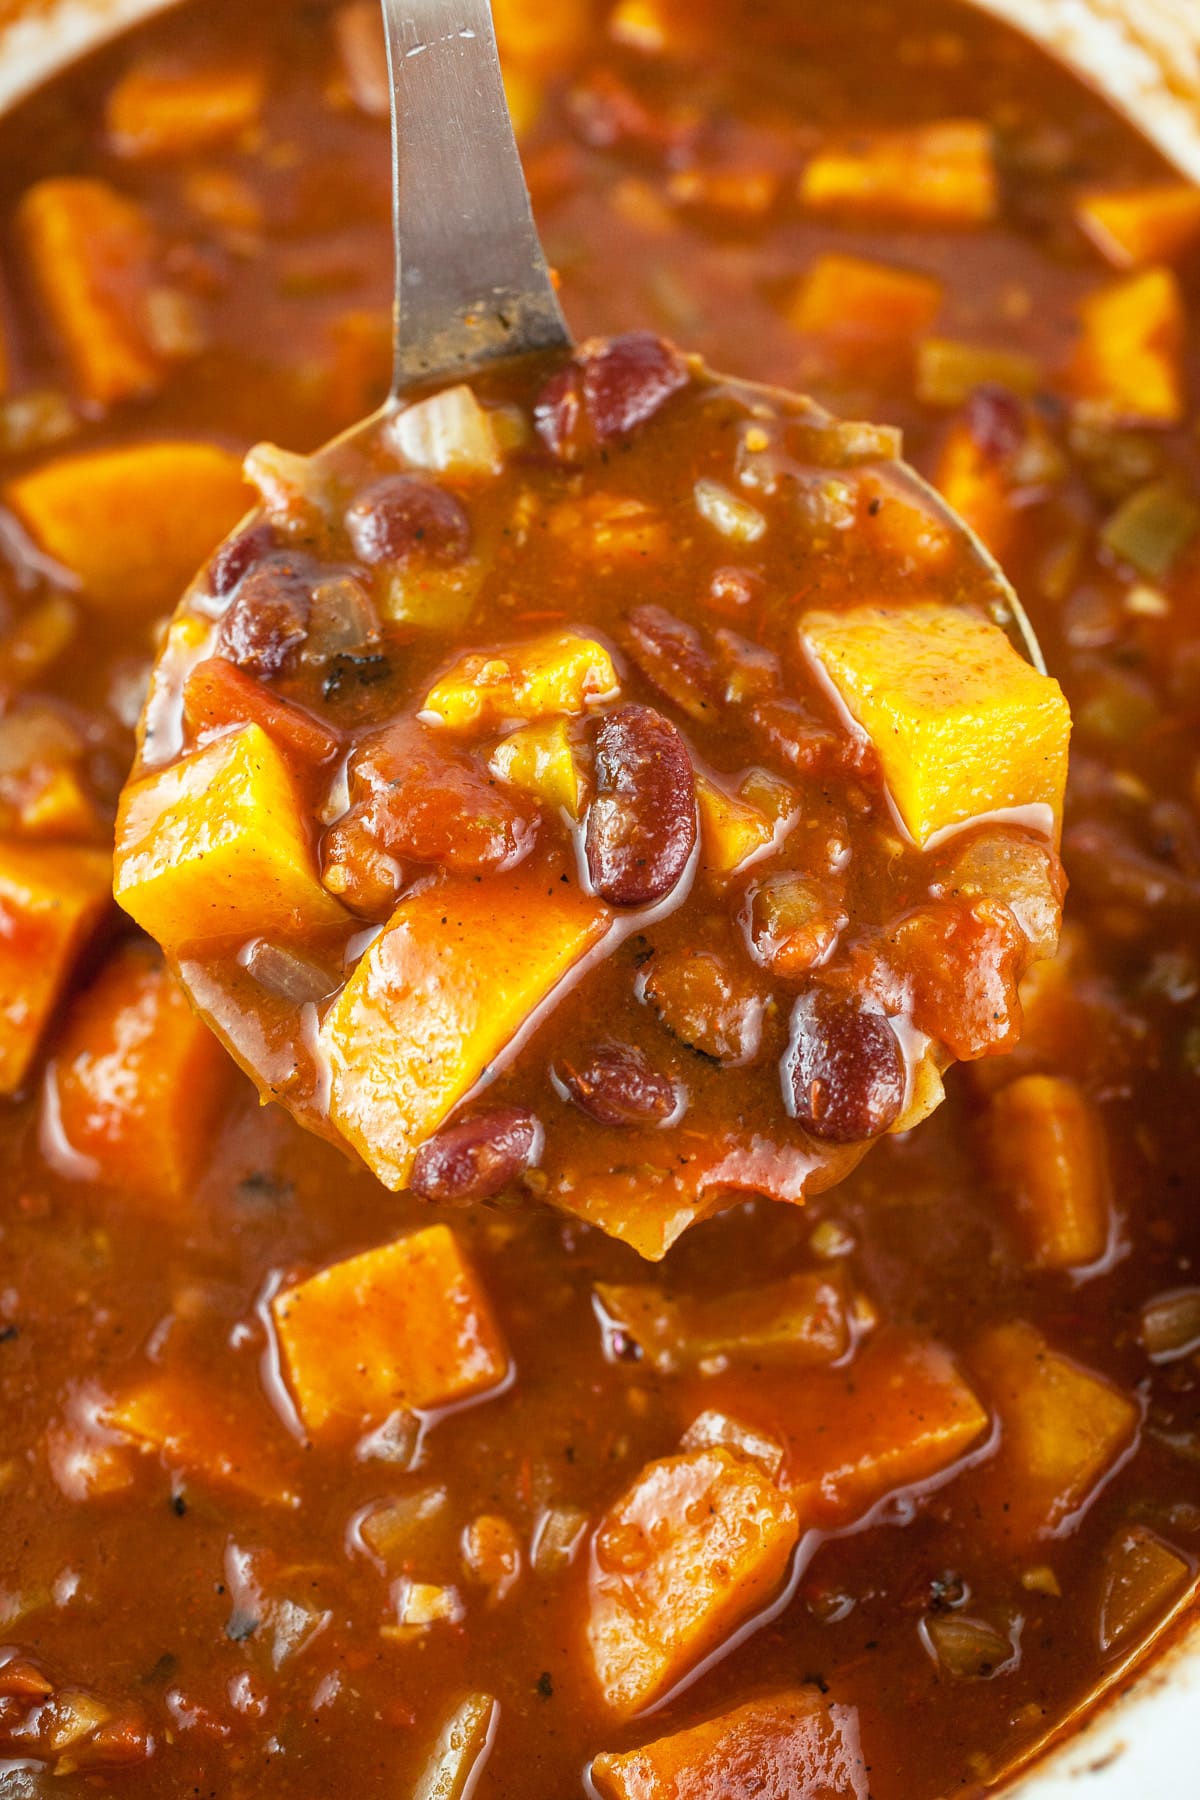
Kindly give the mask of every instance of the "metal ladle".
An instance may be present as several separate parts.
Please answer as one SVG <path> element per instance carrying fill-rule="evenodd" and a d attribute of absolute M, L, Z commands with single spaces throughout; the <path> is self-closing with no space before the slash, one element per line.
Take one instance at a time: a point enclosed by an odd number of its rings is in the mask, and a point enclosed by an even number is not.
<path fill-rule="evenodd" d="M 536 228 L 506 100 L 489 0 L 382 0 L 390 81 L 395 263 L 392 388 L 385 412 L 401 404 L 408 389 L 437 379 L 457 377 L 493 360 L 570 347 L 572 342 Z M 900 464 L 905 477 L 947 523 L 968 539 L 994 597 L 992 609 L 1028 662 L 1045 673 L 1043 653 L 1020 601 L 998 564 L 970 529 L 911 466 Z"/>

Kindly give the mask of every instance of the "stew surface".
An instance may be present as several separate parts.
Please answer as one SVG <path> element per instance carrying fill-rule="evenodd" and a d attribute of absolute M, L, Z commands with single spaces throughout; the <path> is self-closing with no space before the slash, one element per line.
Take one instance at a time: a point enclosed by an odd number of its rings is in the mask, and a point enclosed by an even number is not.
<path fill-rule="evenodd" d="M 164 19 L 66 76 L 0 126 L 3 527 L 0 537 L 0 1156 L 0 1752 L 6 1793 L 275 1794 L 350 1783 L 366 1794 L 646 1797 L 757 1793 L 901 1800 L 979 1793 L 1117 1671 L 1189 1596 L 1200 1553 L 1195 1085 L 1200 1074 L 1200 835 L 1195 728 L 1200 702 L 1200 457 L 1194 423 L 1200 203 L 1122 123 L 1025 44 L 955 6 L 849 0 L 827 20 L 785 3 L 496 8 L 535 208 L 577 333 L 655 332 L 742 376 L 808 391 L 843 418 L 881 420 L 1001 560 L 1021 594 L 1076 721 L 1061 848 L 1071 886 L 1060 953 L 1024 976 L 1020 1046 L 947 1072 L 945 1103 L 913 1132 L 885 1132 L 847 1180 L 800 1206 L 755 1197 L 692 1225 L 654 1266 L 611 1233 L 540 1203 L 531 1182 L 449 1210 L 435 1179 L 396 1192 L 257 1096 L 109 894 L 111 832 L 151 671 L 178 596 L 252 501 L 240 457 L 261 438 L 305 453 L 370 410 L 387 388 L 390 265 L 386 138 L 373 7 L 210 2 Z M 322 728 L 361 746 L 453 670 L 456 652 L 526 641 L 558 617 L 434 646 L 408 618 L 401 708 L 347 639 L 339 668 L 284 675 L 183 645 L 176 715 L 200 755 L 262 729 L 298 767 Z M 633 607 L 702 616 L 672 572 L 567 621 L 601 628 L 631 707 L 685 738 L 718 786 L 769 819 L 765 781 L 838 806 L 770 740 L 708 730 L 662 682 L 682 666 L 628 637 Z M 536 1064 L 558 1062 L 563 1145 L 629 1140 L 569 1097 L 597 1033 L 644 1052 L 634 1089 L 719 1123 L 724 1070 L 603 987 Z M 769 516 L 766 539 L 704 538 L 705 654 L 764 645 L 737 611 L 771 564 L 773 506 L 728 458 L 708 506 L 726 524 Z M 262 994 L 316 1007 L 321 945 L 311 936 L 237 964 Z M 364 885 L 342 890 L 368 938 L 398 892 L 368 890 L 380 864 L 320 853 Z M 259 453 L 250 470 L 287 511 L 304 465 Z M 655 951 L 697 951 L 706 874 Z M 587 516 L 564 535 L 578 582 L 610 523 Z M 815 976 L 796 964 L 769 974 L 790 1009 Z M 739 921 L 734 946 L 757 981 L 770 961 Z M 431 592 L 448 605 L 456 561 L 427 558 Z M 321 616 L 342 632 L 357 602 L 345 585 Z M 558 497 L 582 509 L 602 485 L 593 472 Z M 1001 834 L 1054 868 L 1035 832 Z M 904 879 L 881 853 L 868 893 Z M 465 754 L 493 759 L 514 718 Z M 512 750 L 496 785 L 519 812 Z M 196 992 L 186 934 L 168 949 Z M 271 1021 L 241 1055 L 261 1069 Z M 584 741 L 585 783 L 604 754 Z"/>

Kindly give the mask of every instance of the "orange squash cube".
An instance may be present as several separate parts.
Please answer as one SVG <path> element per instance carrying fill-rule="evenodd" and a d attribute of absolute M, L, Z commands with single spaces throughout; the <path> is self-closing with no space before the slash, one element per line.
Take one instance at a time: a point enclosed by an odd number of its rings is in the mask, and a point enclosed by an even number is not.
<path fill-rule="evenodd" d="M 1186 315 L 1178 280 L 1169 268 L 1155 265 L 1091 292 L 1079 308 L 1080 334 L 1066 371 L 1067 385 L 1078 398 L 1119 422 L 1168 427 L 1182 423 L 1187 407 L 1184 370 Z"/>
<path fill-rule="evenodd" d="M 452 1230 L 438 1224 L 334 1265 L 276 1295 L 271 1305 L 285 1370 L 304 1426 L 312 1434 L 345 1434 L 378 1425 L 396 1411 L 428 1409 L 478 1396 L 502 1383 L 508 1371 L 508 1354 L 481 1285 Z"/>
<path fill-rule="evenodd" d="M 624 1753 L 599 1755 L 591 1765 L 592 1782 L 603 1800 L 699 1800 L 700 1796 L 719 1796 L 721 1800 L 867 1800 L 867 1777 L 855 1708 L 828 1702 L 814 1686 L 753 1700 L 731 1712 Z"/>
<path fill-rule="evenodd" d="M 1106 258 L 1118 269 L 1140 268 L 1153 263 L 1170 263 L 1200 238 L 1200 186 L 1174 180 L 1135 188 L 1094 191 L 1080 199 L 1075 214 L 1083 230 Z"/>
<path fill-rule="evenodd" d="M 136 1198 L 171 1202 L 185 1197 L 210 1141 L 213 1122 L 231 1067 L 225 1052 L 194 1012 L 173 975 L 141 944 L 128 944 L 116 952 L 71 1009 L 54 1051 L 47 1104 L 54 1108 L 58 1129 L 70 1149 L 94 1168 L 94 1180 Z"/>
<path fill-rule="evenodd" d="M 998 206 L 998 189 L 990 130 L 981 120 L 946 120 L 904 130 L 857 134 L 852 140 L 824 148 L 809 161 L 800 180 L 800 200 L 810 211 L 850 218 L 863 217 L 923 226 L 968 226 L 989 221 Z"/>
<path fill-rule="evenodd" d="M 992 1328 L 975 1346 L 970 1366 L 1000 1418 L 1001 1444 L 979 1489 L 979 1506 L 992 1535 L 1018 1553 L 1080 1511 L 1119 1458 L 1133 1445 L 1141 1419 L 1137 1403 L 1102 1377 L 1053 1351 L 1033 1325 L 1020 1321 Z"/>
<path fill-rule="evenodd" d="M 100 179 L 55 176 L 35 183 L 25 193 L 16 214 L 17 238 L 49 328 L 61 343 L 82 398 L 101 406 L 154 393 L 164 382 L 165 364 L 154 343 L 147 310 L 147 297 L 155 282 L 156 238 L 149 218 L 137 204 Z"/>
<path fill-rule="evenodd" d="M 802 639 L 878 752 L 887 786 L 906 827 L 920 846 L 944 828 L 996 810 L 1040 804 L 1048 809 L 1055 835 L 1060 827 L 1071 720 L 1059 683 L 1025 663 L 1001 629 L 975 612 L 932 601 L 904 606 L 859 606 L 840 613 L 809 613 L 801 622 Z"/>
<path fill-rule="evenodd" d="M 581 714 L 590 706 L 613 697 L 618 690 L 618 680 L 610 654 L 599 642 L 570 633 L 556 632 L 491 652 L 467 654 L 436 682 L 425 698 L 423 713 L 431 722 L 459 734 L 501 727 L 510 720 L 536 721 L 560 715 Z"/>
<path fill-rule="evenodd" d="M 278 1458 L 264 1428 L 265 1418 L 240 1398 L 216 1389 L 209 1389 L 173 1370 L 109 1402 L 100 1412 L 100 1422 L 130 1439 L 146 1451 L 157 1454 L 172 1475 L 192 1476 L 267 1503 L 295 1507 L 299 1501 L 281 1476 Z"/>
<path fill-rule="evenodd" d="M 258 63 L 229 61 L 203 66 L 190 66 L 176 60 L 148 57 L 135 62 L 110 90 L 105 112 L 108 141 L 119 156 L 132 160 L 189 155 L 237 140 L 258 124 L 266 88 L 265 71 Z"/>
<path fill-rule="evenodd" d="M 800 332 L 813 335 L 853 352 L 874 348 L 889 350 L 903 348 L 931 327 L 940 307 L 942 288 L 936 278 L 861 257 L 829 251 L 816 259 L 796 290 L 787 313 L 789 323 Z"/>
<path fill-rule="evenodd" d="M 104 918 L 111 901 L 111 859 L 106 851 L 78 846 L 26 844 L 0 841 L 0 1094 L 13 1094 L 23 1084 L 65 983 L 79 955 Z"/>
<path fill-rule="evenodd" d="M 170 953 L 193 953 L 257 936 L 286 938 L 345 925 L 349 916 L 318 880 L 313 852 L 287 763 L 260 725 L 252 724 L 161 770 L 154 771 L 125 787 L 118 814 L 115 894 L 122 907 Z"/>
<path fill-rule="evenodd" d="M 77 577 L 85 600 L 103 611 L 135 616 L 171 609 L 206 558 L 246 511 L 250 498 L 238 457 L 214 444 L 173 440 L 57 457 L 10 482 L 4 496 L 42 550 Z"/>
<path fill-rule="evenodd" d="M 701 836 L 703 867 L 713 874 L 721 877 L 731 874 L 774 842 L 776 825 L 760 808 L 728 792 L 699 771 L 694 779 Z"/>
<path fill-rule="evenodd" d="M 1026 1074 L 1002 1089 L 990 1102 L 988 1125 L 989 1156 L 996 1185 L 1012 1213 L 1032 1267 L 1040 1269 L 1073 1269 L 1097 1262 L 1108 1248 L 1112 1226 L 1112 1193 L 1106 1143 L 1097 1113 L 1076 1083 L 1062 1075 Z"/>
<path fill-rule="evenodd" d="M 981 447 L 965 421 L 952 425 L 944 438 L 933 478 L 934 484 L 947 502 L 996 558 L 1002 561 L 1011 551 L 1020 520 L 1003 467 Z"/>
<path fill-rule="evenodd" d="M 710 1446 L 648 1464 L 597 1527 L 589 1586 L 587 1636 L 593 1670 L 604 1704 L 615 1714 L 626 1718 L 663 1695 L 696 1663 L 772 1597 L 782 1580 L 799 1532 L 794 1504 L 755 1465 L 725 1449 Z"/>
<path fill-rule="evenodd" d="M 383 1184 L 396 1190 L 406 1183 L 417 1148 L 436 1130 L 508 1042 L 608 927 L 609 911 L 571 886 L 523 868 L 483 883 L 465 877 L 449 879 L 403 900 L 369 948 L 323 1022 L 321 1037 L 331 1068 L 331 1118 Z"/>

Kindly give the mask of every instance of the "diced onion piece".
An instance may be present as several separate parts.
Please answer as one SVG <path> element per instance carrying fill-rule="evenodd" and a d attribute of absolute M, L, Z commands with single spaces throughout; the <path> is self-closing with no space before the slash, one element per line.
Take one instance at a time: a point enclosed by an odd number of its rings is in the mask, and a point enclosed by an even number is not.
<path fill-rule="evenodd" d="M 1144 1633 L 1151 1623 L 1183 1589 L 1191 1577 L 1190 1565 L 1181 1555 L 1143 1527 L 1133 1526 L 1119 1532 L 1106 1551 L 1098 1628 L 1100 1648 L 1105 1652 L 1125 1645 Z"/>
<path fill-rule="evenodd" d="M 64 395 L 50 389 L 37 389 L 7 398 L 0 405 L 0 451 L 14 455 L 50 447 L 75 434 L 81 427 L 82 419 Z"/>
<path fill-rule="evenodd" d="M 244 459 L 244 477 L 260 494 L 263 508 L 272 519 L 281 524 L 301 523 L 314 512 L 323 513 L 329 503 L 327 479 L 319 459 L 301 456 L 265 441 L 252 447 Z"/>
<path fill-rule="evenodd" d="M 766 531 L 766 519 L 760 511 L 736 495 L 722 484 L 707 478 L 703 478 L 695 483 L 694 492 L 695 502 L 702 517 L 723 536 L 735 542 L 750 543 L 758 541 Z"/>
<path fill-rule="evenodd" d="M 318 583 L 313 591 L 308 633 L 303 649 L 303 659 L 307 662 L 323 662 L 336 655 L 360 651 L 379 637 L 379 625 L 371 599 L 361 582 L 349 575 L 335 575 Z"/>
<path fill-rule="evenodd" d="M 1153 1362 L 1162 1363 L 1178 1360 L 1200 1348 L 1200 1287 L 1178 1289 L 1158 1294 L 1142 1307 L 1140 1336 L 1143 1347 Z"/>
<path fill-rule="evenodd" d="M 384 1501 L 359 1518 L 357 1534 L 368 1549 L 386 1563 L 400 1565 L 418 1549 L 423 1549 L 436 1531 L 448 1505 L 449 1495 L 443 1486 L 431 1486 Z"/>
<path fill-rule="evenodd" d="M 1105 548 L 1114 556 L 1151 581 L 1160 581 L 1169 575 L 1181 554 L 1200 532 L 1200 505 L 1168 479 L 1144 485 L 1127 497 L 1107 521 L 1100 535 Z"/>
<path fill-rule="evenodd" d="M 576 1506 L 561 1505 L 547 1508 L 540 1516 L 535 1527 L 531 1551 L 531 1562 L 535 1573 L 543 1577 L 556 1574 L 572 1563 L 588 1524 L 588 1515 Z"/>
<path fill-rule="evenodd" d="M 690 1425 L 681 1438 L 681 1449 L 688 1450 L 717 1446 L 728 1449 L 754 1463 L 772 1480 L 778 1479 L 784 1457 L 784 1447 L 775 1437 L 743 1423 L 716 1409 L 705 1409 Z"/>
<path fill-rule="evenodd" d="M 918 343 L 916 359 L 915 386 L 918 399 L 930 406 L 952 408 L 964 404 L 976 388 L 987 385 L 996 385 L 1022 396 L 1032 395 L 1041 381 L 1041 367 L 1035 358 L 1024 353 L 991 346 L 977 345 L 940 337 L 929 337 Z"/>
<path fill-rule="evenodd" d="M 466 1800 L 490 1751 L 500 1708 L 492 1696 L 476 1693 L 466 1697 L 444 1721 L 430 1757 L 413 1790 L 412 1800 Z"/>
<path fill-rule="evenodd" d="M 387 427 L 394 447 L 410 465 L 436 472 L 463 475 L 497 474 L 503 465 L 505 443 L 511 440 L 511 420 L 499 421 L 497 414 L 482 407 L 471 388 L 459 383 L 404 408 Z"/>
<path fill-rule="evenodd" d="M 425 1631 L 440 1623 L 459 1623 L 466 1613 L 458 1590 L 452 1586 L 421 1582 L 405 1577 L 396 1583 L 394 1589 L 397 1623 L 383 1627 L 383 1636 L 403 1639 Z"/>
<path fill-rule="evenodd" d="M 1012 1665 L 1017 1650 L 1006 1633 L 986 1621 L 951 1613 L 928 1618 L 922 1624 L 921 1631 L 931 1655 L 943 1671 L 957 1680 L 984 1680 L 1002 1672 Z"/>
<path fill-rule="evenodd" d="M 311 959 L 262 938 L 256 938 L 248 944 L 239 959 L 257 984 L 276 998 L 298 1005 L 317 1002 L 335 991 L 340 983 L 338 977 L 330 975 Z"/>

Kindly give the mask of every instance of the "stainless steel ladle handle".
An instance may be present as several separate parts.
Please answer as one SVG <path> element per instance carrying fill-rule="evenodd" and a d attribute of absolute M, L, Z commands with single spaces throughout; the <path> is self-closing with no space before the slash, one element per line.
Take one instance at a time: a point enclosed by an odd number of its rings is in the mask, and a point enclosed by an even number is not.
<path fill-rule="evenodd" d="M 393 204 L 396 251 L 393 398 L 420 381 L 468 369 L 490 360 L 571 343 L 539 240 L 505 98 L 489 0 L 382 0 L 392 97 Z"/>

